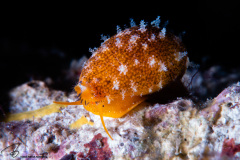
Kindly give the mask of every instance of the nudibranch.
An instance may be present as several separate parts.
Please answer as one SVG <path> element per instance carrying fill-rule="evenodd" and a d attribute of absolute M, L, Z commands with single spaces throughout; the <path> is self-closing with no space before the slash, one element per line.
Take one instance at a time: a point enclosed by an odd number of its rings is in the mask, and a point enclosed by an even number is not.
<path fill-rule="evenodd" d="M 103 116 L 117 118 L 121 117 L 127 113 L 147 98 L 148 95 L 158 91 L 168 84 L 182 77 L 186 70 L 188 61 L 187 52 L 180 39 L 169 32 L 167 32 L 165 27 L 159 27 L 159 17 L 148 26 L 142 19 L 139 26 L 134 25 L 134 21 L 131 21 L 131 27 L 121 31 L 119 27 L 117 29 L 117 34 L 105 40 L 98 49 L 93 50 L 93 54 L 85 64 L 80 76 L 79 81 L 75 88 L 76 91 L 79 96 L 79 101 L 75 102 L 54 102 L 56 103 L 68 105 L 83 105 L 85 109 L 97 115 L 100 115 L 103 126 L 108 135 L 112 139 L 106 128 L 103 120 Z"/>

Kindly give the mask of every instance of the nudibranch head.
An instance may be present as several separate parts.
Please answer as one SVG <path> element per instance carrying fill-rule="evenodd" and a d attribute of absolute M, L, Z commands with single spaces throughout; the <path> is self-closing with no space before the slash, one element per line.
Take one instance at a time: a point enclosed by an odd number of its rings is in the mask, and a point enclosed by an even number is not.
<path fill-rule="evenodd" d="M 99 109 L 95 105 L 105 106 L 103 109 L 103 116 L 112 117 L 120 117 L 133 108 L 133 102 L 139 103 L 144 96 L 160 90 L 162 87 L 175 80 L 182 77 L 186 69 L 187 61 L 187 53 L 180 39 L 169 32 L 166 32 L 166 28 L 161 28 L 158 26 L 147 26 L 142 20 L 140 26 L 136 26 L 120 31 L 115 35 L 104 41 L 100 47 L 94 51 L 92 55 L 85 65 L 81 73 L 78 86 L 81 88 L 78 93 L 81 94 L 81 98 L 86 102 L 85 108 L 90 111 L 96 114 L 99 114 Z"/>

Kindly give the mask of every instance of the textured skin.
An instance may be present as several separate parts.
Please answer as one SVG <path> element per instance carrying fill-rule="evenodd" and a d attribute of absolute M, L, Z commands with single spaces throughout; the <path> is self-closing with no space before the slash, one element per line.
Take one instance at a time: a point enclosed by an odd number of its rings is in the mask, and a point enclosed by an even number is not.
<path fill-rule="evenodd" d="M 187 54 L 180 40 L 173 35 L 167 32 L 165 36 L 161 34 L 161 28 L 151 26 L 144 28 L 142 28 L 135 26 L 120 32 L 106 41 L 94 52 L 92 56 L 87 62 L 82 72 L 79 80 L 82 86 L 87 86 L 90 90 L 91 94 L 95 97 L 100 99 L 108 97 L 109 98 L 117 97 L 121 96 L 123 99 L 127 96 L 134 96 L 145 95 L 159 90 L 167 84 L 182 76 L 186 70 Z"/>

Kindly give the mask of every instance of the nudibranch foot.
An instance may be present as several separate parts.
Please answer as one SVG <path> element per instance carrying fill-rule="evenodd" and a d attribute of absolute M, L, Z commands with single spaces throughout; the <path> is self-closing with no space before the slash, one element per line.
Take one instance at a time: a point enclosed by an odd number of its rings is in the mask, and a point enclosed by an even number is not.
<path fill-rule="evenodd" d="M 130 97 L 125 97 L 123 101 L 122 97 L 113 98 L 113 99 L 100 102 L 96 103 L 91 103 L 87 105 L 84 104 L 84 108 L 89 111 L 93 113 L 93 114 L 100 115 L 101 121 L 104 128 L 109 137 L 113 140 L 106 127 L 102 116 L 116 118 L 120 118 L 146 99 L 145 97 L 135 96 L 132 97 L 128 96 Z"/>
<path fill-rule="evenodd" d="M 85 87 L 82 93 L 80 88 L 78 84 L 75 88 L 75 89 L 78 95 L 80 95 L 80 100 L 75 102 L 55 102 L 53 103 L 64 105 L 83 105 L 86 110 L 96 115 L 99 115 L 104 129 L 110 138 L 113 140 L 112 136 L 111 136 L 106 127 L 104 121 L 103 116 L 106 117 L 119 118 L 123 116 L 138 105 L 139 104 L 145 100 L 146 100 L 146 96 L 130 96 L 122 97 L 122 96 L 103 98 L 104 99 L 94 97 L 91 93 L 89 87 Z M 81 125 L 76 122 L 69 127 L 73 126 Z"/>
<path fill-rule="evenodd" d="M 147 97 L 145 96 L 128 96 L 123 99 L 122 98 L 122 97 L 111 98 L 111 100 L 107 100 L 96 103 L 90 103 L 87 105 L 84 104 L 84 108 L 92 113 L 97 115 L 101 115 L 101 111 L 104 117 L 119 118 L 123 116 L 138 105 L 139 104 L 145 100 L 146 100 Z"/>

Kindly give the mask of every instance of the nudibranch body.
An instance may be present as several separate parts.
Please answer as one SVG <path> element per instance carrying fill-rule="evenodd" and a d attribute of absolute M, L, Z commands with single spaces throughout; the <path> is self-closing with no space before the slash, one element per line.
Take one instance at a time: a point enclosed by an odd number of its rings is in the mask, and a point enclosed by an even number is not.
<path fill-rule="evenodd" d="M 187 53 L 180 39 L 164 29 L 159 27 L 159 16 L 158 19 L 152 23 L 154 25 L 146 25 L 144 21 L 141 21 L 140 26 L 132 26 L 122 31 L 118 27 L 118 33 L 110 38 L 105 40 L 98 49 L 94 50 L 92 55 L 85 65 L 81 73 L 78 83 L 75 88 L 76 92 L 80 95 L 80 99 L 78 102 L 70 103 L 66 102 L 66 104 L 80 104 L 84 105 L 85 109 L 97 115 L 100 115 L 102 121 L 102 116 L 117 118 L 121 117 L 147 98 L 145 96 L 160 90 L 168 84 L 182 77 L 187 67 L 188 58 L 187 57 Z M 103 124 L 106 131 L 107 131 L 104 124 Z"/>

